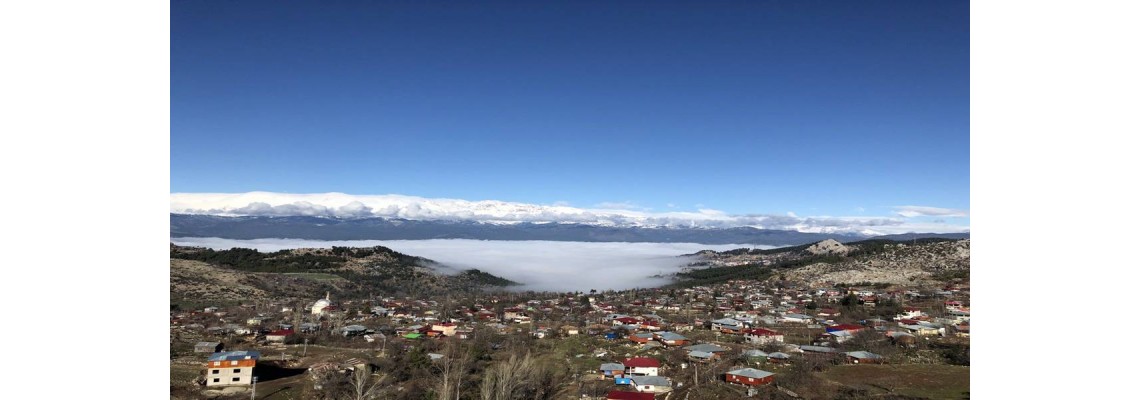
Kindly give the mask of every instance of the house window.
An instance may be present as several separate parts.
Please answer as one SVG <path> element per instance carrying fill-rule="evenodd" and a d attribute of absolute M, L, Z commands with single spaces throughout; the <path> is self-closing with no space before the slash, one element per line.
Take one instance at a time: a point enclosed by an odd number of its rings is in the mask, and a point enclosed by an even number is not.
<path fill-rule="evenodd" d="M 212 369 L 212 374 L 219 374 L 220 370 L 216 369 L 214 369 L 213 371 Z"/>
<path fill-rule="evenodd" d="M 220 378 L 215 378 L 214 377 L 213 382 L 216 383 L 220 382 Z"/>
<path fill-rule="evenodd" d="M 231 379 L 233 380 L 231 381 L 236 382 L 240 381 L 240 377 L 235 377 Z"/>
<path fill-rule="evenodd" d="M 232 361 L 231 360 L 231 365 L 235 366 L 238 365 L 239 362 L 236 360 Z"/>
<path fill-rule="evenodd" d="M 240 367 L 239 369 L 235 369 L 234 368 L 233 373 L 240 373 L 241 371 Z"/>

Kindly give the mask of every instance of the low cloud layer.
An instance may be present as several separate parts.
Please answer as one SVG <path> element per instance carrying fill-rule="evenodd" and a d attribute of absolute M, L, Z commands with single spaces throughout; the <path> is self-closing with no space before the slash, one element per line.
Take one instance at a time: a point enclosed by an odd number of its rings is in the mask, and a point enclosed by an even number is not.
<path fill-rule="evenodd" d="M 456 239 L 377 241 L 372 240 L 350 241 L 322 241 L 287 239 L 269 239 L 239 240 L 215 238 L 174 238 L 172 242 L 179 245 L 227 249 L 235 247 L 253 248 L 264 251 L 298 248 L 328 248 L 333 246 L 366 247 L 381 245 L 406 254 L 425 257 L 455 269 L 475 268 L 525 284 L 524 290 L 579 291 L 654 287 L 667 283 L 667 279 L 649 277 L 656 275 L 666 275 L 676 272 L 691 260 L 678 255 L 694 253 L 702 249 L 726 250 L 744 247 L 769 248 L 773 246 L 731 245 L 708 245 L 688 243 L 606 243 L 531 241 L 485 241 Z"/>
<path fill-rule="evenodd" d="M 916 232 L 950 233 L 969 231 L 969 226 L 913 220 L 914 216 L 967 217 L 968 211 L 920 206 L 896 206 L 894 216 L 812 216 L 802 217 L 790 212 L 783 214 L 729 214 L 719 210 L 703 208 L 696 211 L 678 211 L 652 212 L 629 203 L 601 203 L 592 208 L 575 208 L 563 204 L 545 205 L 485 200 L 433 199 L 399 195 L 351 195 L 341 193 L 299 194 L 251 192 L 233 194 L 215 193 L 174 193 L 170 195 L 170 211 L 174 213 L 234 216 L 309 216 L 343 218 L 360 218 L 375 217 L 417 220 L 455 220 L 510 224 L 523 222 L 546 223 L 577 223 L 607 226 L 648 226 L 717 228 L 748 227 L 816 233 L 854 233 L 874 235 Z"/>
<path fill-rule="evenodd" d="M 968 217 L 968 212 L 964 210 L 923 206 L 900 206 L 895 208 L 896 213 L 901 216 L 906 217 L 932 216 L 947 217 Z"/>

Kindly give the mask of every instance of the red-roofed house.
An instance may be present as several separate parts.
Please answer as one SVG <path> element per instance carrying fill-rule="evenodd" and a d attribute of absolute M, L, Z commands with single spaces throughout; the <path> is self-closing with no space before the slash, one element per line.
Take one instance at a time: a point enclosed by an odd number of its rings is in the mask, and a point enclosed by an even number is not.
<path fill-rule="evenodd" d="M 624 317 L 620 318 L 613 319 L 613 326 L 624 325 L 635 325 L 640 324 L 640 321 L 635 318 L 629 317 Z"/>
<path fill-rule="evenodd" d="M 654 400 L 654 394 L 650 393 L 628 392 L 616 390 L 612 390 L 606 395 L 606 400 Z"/>
<path fill-rule="evenodd" d="M 627 358 L 623 363 L 626 368 L 628 374 L 632 375 L 651 376 L 657 376 L 660 365 L 660 361 L 654 358 L 644 357 Z"/>

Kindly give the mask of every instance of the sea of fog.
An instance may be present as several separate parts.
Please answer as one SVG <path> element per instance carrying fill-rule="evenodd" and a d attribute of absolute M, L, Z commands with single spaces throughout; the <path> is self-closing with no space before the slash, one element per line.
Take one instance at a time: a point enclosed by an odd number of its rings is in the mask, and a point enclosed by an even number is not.
<path fill-rule="evenodd" d="M 428 258 L 457 269 L 474 268 L 523 283 L 523 290 L 578 291 L 656 287 L 668 283 L 668 278 L 652 278 L 651 276 L 675 273 L 692 259 L 678 256 L 708 249 L 721 251 L 745 247 L 769 249 L 775 246 L 741 245 L 710 245 L 691 243 L 564 242 L 558 241 L 497 241 L 454 239 L 416 240 L 365 240 L 331 241 L 288 239 L 260 239 L 244 240 L 213 238 L 187 238 L 170 239 L 176 245 L 206 247 L 214 249 L 251 248 L 266 252 L 296 248 L 329 248 L 333 246 L 359 247 L 384 246 L 405 254 Z"/>

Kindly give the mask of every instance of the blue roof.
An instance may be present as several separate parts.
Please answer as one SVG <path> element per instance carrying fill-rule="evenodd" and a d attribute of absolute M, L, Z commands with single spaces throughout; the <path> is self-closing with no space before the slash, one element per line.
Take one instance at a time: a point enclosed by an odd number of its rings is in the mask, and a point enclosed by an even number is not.
<path fill-rule="evenodd" d="M 208 361 L 231 361 L 249 359 L 257 360 L 260 356 L 259 351 L 246 351 L 232 351 L 215 353 L 209 356 Z"/>

